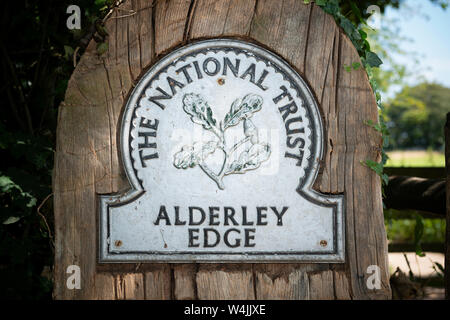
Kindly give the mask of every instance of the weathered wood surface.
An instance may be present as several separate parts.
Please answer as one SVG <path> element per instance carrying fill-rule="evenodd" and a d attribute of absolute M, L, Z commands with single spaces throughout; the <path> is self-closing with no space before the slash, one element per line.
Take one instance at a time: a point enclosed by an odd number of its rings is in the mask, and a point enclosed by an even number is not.
<path fill-rule="evenodd" d="M 365 72 L 361 70 L 346 72 L 344 66 L 361 60 L 351 42 L 330 16 L 313 4 L 307 5 L 298 0 L 164 0 L 154 1 L 134 0 L 125 2 L 106 22 L 110 50 L 99 58 L 95 42 L 91 42 L 71 77 L 65 99 L 59 112 L 56 155 L 54 173 L 54 193 L 56 245 L 54 279 L 54 297 L 58 299 L 383 299 L 390 298 L 386 237 L 384 228 L 379 176 L 360 163 L 367 159 L 380 160 L 381 137 L 363 122 L 367 120 L 377 121 L 377 107 Z M 322 193 L 345 194 L 346 208 L 346 264 L 119 264 L 97 265 L 97 195 L 124 191 L 129 187 L 119 160 L 117 133 L 121 114 L 127 95 L 140 75 L 164 54 L 174 48 L 195 40 L 215 37 L 236 37 L 267 47 L 284 58 L 306 79 L 318 100 L 323 115 L 326 141 L 326 153 L 315 188 Z M 66 267 L 75 264 L 81 267 L 81 290 L 66 289 Z M 373 290 L 366 287 L 368 265 L 378 265 L 381 269 L 381 289 Z"/>

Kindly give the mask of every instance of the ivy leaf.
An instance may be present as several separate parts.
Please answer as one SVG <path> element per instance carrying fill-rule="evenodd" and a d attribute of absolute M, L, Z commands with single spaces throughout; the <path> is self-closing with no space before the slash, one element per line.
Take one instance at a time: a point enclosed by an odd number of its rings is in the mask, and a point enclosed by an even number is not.
<path fill-rule="evenodd" d="M 437 266 L 440 271 L 444 274 L 445 272 L 445 268 L 439 263 L 434 261 L 433 264 Z"/>
<path fill-rule="evenodd" d="M 366 53 L 366 58 L 365 60 L 368 65 L 372 67 L 378 67 L 383 63 L 381 59 L 378 56 L 378 55 L 370 51 Z"/>
<path fill-rule="evenodd" d="M 205 100 L 199 95 L 192 93 L 188 94 L 185 94 L 183 98 L 183 108 L 185 112 L 191 116 L 191 120 L 195 123 L 202 125 L 204 129 L 209 130 L 213 129 L 217 130 L 216 125 L 216 121 L 213 116 L 213 113 L 211 108 Z"/>
<path fill-rule="evenodd" d="M 230 110 L 226 115 L 224 121 L 224 129 L 237 124 L 243 119 L 247 119 L 251 117 L 253 113 L 254 113 L 260 110 L 263 102 L 263 100 L 261 96 L 254 94 L 247 94 L 242 100 L 240 99 L 235 100 L 232 104 Z"/>
<path fill-rule="evenodd" d="M 359 22 L 364 24 L 366 23 L 362 17 L 361 13 L 359 9 L 353 1 L 350 1 L 350 4 L 351 10 L 356 17 L 358 18 Z"/>
<path fill-rule="evenodd" d="M 374 171 L 379 175 L 381 176 L 383 173 L 383 168 L 382 164 L 372 160 L 366 160 L 364 163 L 365 165 Z"/>
<path fill-rule="evenodd" d="M 417 255 L 421 257 L 425 256 L 425 255 L 422 250 L 421 243 L 424 231 L 424 228 L 423 217 L 418 214 L 416 214 L 415 218 L 416 222 L 414 230 L 414 243 L 416 252 L 416 256 Z"/>
<path fill-rule="evenodd" d="M 43 153 L 37 153 L 39 154 L 35 154 L 33 158 L 33 162 L 39 170 L 45 167 L 46 163 L 46 157 L 47 155 Z"/>
<path fill-rule="evenodd" d="M 98 55 L 100 56 L 107 52 L 108 48 L 108 43 L 106 42 L 100 42 L 102 43 L 98 43 L 96 48 L 97 50 Z"/>
<path fill-rule="evenodd" d="M 7 225 L 15 223 L 19 221 L 20 219 L 20 217 L 16 217 L 12 216 L 10 217 L 2 223 L 5 225 Z"/>
<path fill-rule="evenodd" d="M 384 173 L 381 175 L 382 182 L 383 180 L 384 185 L 388 185 L 389 181 L 389 177 L 388 174 Z M 382 164 L 384 164 L 383 161 Z"/>
<path fill-rule="evenodd" d="M 357 40 L 361 40 L 361 36 L 359 32 L 358 32 L 356 28 L 350 20 L 344 17 L 342 17 L 341 20 L 340 25 L 344 30 L 348 36 L 349 36 L 353 43 Z"/>
<path fill-rule="evenodd" d="M 0 175 L 0 190 L 3 192 L 7 192 L 11 189 L 17 186 L 13 182 L 10 177 L 2 175 L 1 177 Z M 21 188 L 20 191 L 22 191 Z"/>
<path fill-rule="evenodd" d="M 353 62 L 352 64 L 352 68 L 355 70 L 359 69 L 361 65 L 359 62 Z"/>
<path fill-rule="evenodd" d="M 26 207 L 30 208 L 36 205 L 37 199 L 33 195 L 28 192 L 23 191 L 22 187 L 16 183 L 9 177 L 4 175 L 0 175 L 0 190 L 1 192 L 10 194 L 11 197 L 17 200 L 17 202 L 24 206 L 24 203 Z"/>
<path fill-rule="evenodd" d="M 361 37 L 363 40 L 367 39 L 367 34 L 364 30 L 360 29 L 357 31 L 359 32 Z"/>
<path fill-rule="evenodd" d="M 238 159 L 232 162 L 229 167 L 226 174 L 235 173 L 243 173 L 249 170 L 255 169 L 259 167 L 262 162 L 266 161 L 269 157 L 271 153 L 271 147 L 267 144 L 253 144 L 253 145 L 241 153 Z"/>
<path fill-rule="evenodd" d="M 381 163 L 371 160 L 366 160 L 362 163 L 365 165 L 375 172 L 381 178 L 384 185 L 387 185 L 389 181 L 389 176 L 385 173 L 383 171 L 383 162 L 379 162 Z"/>
<path fill-rule="evenodd" d="M 72 58 L 74 51 L 74 49 L 72 47 L 65 45 L 64 46 L 64 57 L 66 60 L 70 60 Z"/>
<path fill-rule="evenodd" d="M 205 144 L 196 143 L 192 146 L 185 146 L 178 152 L 174 156 L 174 161 L 173 163 L 176 168 L 181 169 L 193 168 L 194 167 L 205 160 L 207 156 L 213 153 L 217 149 L 218 145 L 217 141 L 210 141 Z"/>
<path fill-rule="evenodd" d="M 25 197 L 28 197 L 29 201 L 26 204 L 27 207 L 31 208 L 36 205 L 37 201 L 37 199 L 30 194 L 26 192 L 21 194 Z"/>

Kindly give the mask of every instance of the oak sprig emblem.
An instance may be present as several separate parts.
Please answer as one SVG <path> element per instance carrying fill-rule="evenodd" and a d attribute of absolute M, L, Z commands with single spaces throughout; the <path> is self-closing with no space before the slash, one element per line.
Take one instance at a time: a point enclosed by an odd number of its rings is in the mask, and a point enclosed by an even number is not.
<path fill-rule="evenodd" d="M 256 111 L 261 110 L 263 101 L 261 96 L 254 94 L 248 94 L 241 98 L 235 100 L 232 104 L 229 111 L 223 120 L 218 122 L 214 117 L 212 109 L 206 101 L 198 94 L 190 93 L 183 96 L 183 109 L 190 117 L 193 122 L 200 125 L 206 130 L 212 132 L 215 136 L 214 140 L 209 141 L 205 143 L 200 142 L 196 142 L 192 145 L 183 146 L 181 150 L 174 154 L 174 166 L 179 169 L 183 169 L 192 168 L 198 165 L 218 186 L 222 191 L 225 187 L 223 181 L 224 176 L 232 174 L 243 173 L 249 170 L 257 169 L 260 165 L 270 157 L 271 152 L 271 148 L 269 144 L 258 141 L 258 134 L 257 129 L 250 119 Z M 225 131 L 229 128 L 237 125 L 243 121 L 243 138 L 238 142 L 232 146 L 228 146 L 225 138 Z M 217 174 L 211 170 L 205 162 L 207 158 L 218 149 L 223 152 L 223 162 L 220 170 Z M 248 142 L 250 142 L 238 156 L 235 154 L 240 146 L 244 145 Z"/>

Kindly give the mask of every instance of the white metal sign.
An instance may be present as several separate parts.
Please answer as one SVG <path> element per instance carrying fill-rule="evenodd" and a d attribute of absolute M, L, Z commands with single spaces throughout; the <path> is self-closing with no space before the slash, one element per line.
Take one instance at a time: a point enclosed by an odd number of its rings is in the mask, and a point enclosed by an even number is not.
<path fill-rule="evenodd" d="M 121 157 L 132 188 L 127 194 L 100 196 L 100 262 L 228 262 L 303 261 L 326 262 L 344 262 L 343 196 L 319 194 L 312 189 L 322 155 L 323 131 L 319 109 L 310 90 L 298 73 L 279 57 L 265 49 L 250 43 L 228 39 L 217 39 L 197 42 L 174 51 L 159 61 L 144 75 L 131 94 L 125 108 L 121 129 Z"/>

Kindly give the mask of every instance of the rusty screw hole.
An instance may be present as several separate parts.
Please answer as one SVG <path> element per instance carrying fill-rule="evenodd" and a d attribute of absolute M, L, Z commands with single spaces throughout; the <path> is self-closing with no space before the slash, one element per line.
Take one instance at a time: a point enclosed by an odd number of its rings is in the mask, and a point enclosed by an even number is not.
<path fill-rule="evenodd" d="M 221 85 L 225 84 L 225 79 L 221 78 L 220 77 L 217 81 L 219 85 Z"/>
<path fill-rule="evenodd" d="M 116 240 L 114 244 L 115 244 L 116 247 L 120 247 L 122 245 L 122 241 L 120 240 Z"/>
<path fill-rule="evenodd" d="M 320 244 L 322 247 L 326 247 L 327 245 L 327 241 L 326 240 L 322 240 L 321 239 Z"/>

